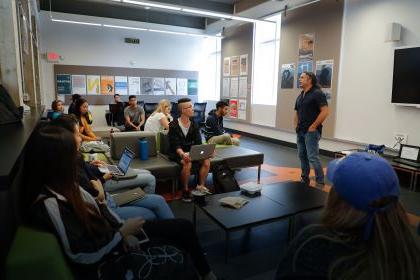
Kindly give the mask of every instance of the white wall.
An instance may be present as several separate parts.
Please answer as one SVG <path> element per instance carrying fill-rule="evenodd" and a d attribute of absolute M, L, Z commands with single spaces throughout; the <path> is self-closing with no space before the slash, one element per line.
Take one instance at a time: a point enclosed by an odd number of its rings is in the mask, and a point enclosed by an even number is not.
<path fill-rule="evenodd" d="M 199 37 L 185 36 L 134 30 L 115 29 L 100 27 L 54 22 L 49 20 L 49 13 L 41 12 L 40 21 L 42 54 L 48 51 L 58 52 L 65 59 L 59 63 L 69 65 L 124 67 L 180 70 L 199 71 L 204 58 L 202 52 L 203 39 Z M 43 79 L 42 83 L 43 89 L 42 103 L 49 107 L 55 96 L 54 91 L 55 87 L 54 83 L 53 64 L 43 59 L 41 68 Z M 119 25 L 139 27 L 146 27 L 141 23 L 105 18 L 53 13 L 54 18 L 64 18 L 73 20 L 103 23 L 114 25 Z M 107 106 L 92 106 L 91 110 L 94 116 L 95 125 L 105 125 L 104 113 Z M 124 37 L 140 38 L 140 45 L 124 44 Z M 185 28 L 177 28 L 178 31 L 198 32 L 199 31 Z M 130 62 L 134 60 L 135 64 L 131 66 Z"/>
<path fill-rule="evenodd" d="M 392 147 L 394 143 L 393 136 L 394 132 L 408 133 L 408 143 L 418 145 L 420 144 L 420 109 L 396 106 L 391 104 L 392 81 L 393 71 L 393 48 L 403 46 L 420 45 L 420 0 L 347 0 L 345 5 L 341 62 L 341 69 L 338 92 L 337 119 L 335 133 L 336 138 L 372 143 L 385 144 Z M 397 43 L 384 42 L 386 25 L 391 22 L 396 22 L 402 25 L 401 41 Z"/>
<path fill-rule="evenodd" d="M 369 143 L 384 144 L 391 148 L 394 144 L 393 136 L 394 132 L 408 133 L 408 144 L 420 145 L 420 109 L 391 105 L 392 78 L 393 68 L 393 51 L 394 47 L 420 45 L 420 18 L 418 14 L 420 10 L 420 0 L 346 0 L 343 22 L 342 45 L 337 99 L 337 115 L 334 139 L 321 139 L 320 148 L 333 151 L 355 147 L 355 141 L 362 144 Z M 295 143 L 296 142 L 294 133 L 255 126 L 235 123 L 227 121 L 225 126 L 231 128 Z M 385 42 L 385 29 L 388 22 L 396 22 L 402 25 L 401 41 L 397 43 Z"/>

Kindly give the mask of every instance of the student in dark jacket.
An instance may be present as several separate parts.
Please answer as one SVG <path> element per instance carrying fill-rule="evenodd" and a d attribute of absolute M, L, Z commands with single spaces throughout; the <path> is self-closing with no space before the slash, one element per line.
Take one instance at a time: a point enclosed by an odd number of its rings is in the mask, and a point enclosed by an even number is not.
<path fill-rule="evenodd" d="M 216 109 L 209 112 L 206 120 L 204 133 L 206 138 L 207 143 L 211 144 L 232 145 L 239 145 L 239 139 L 235 138 L 232 138 L 230 134 L 226 133 L 223 126 L 223 117 L 227 115 L 229 109 L 229 105 L 224 101 L 220 101 L 216 103 Z"/>
<path fill-rule="evenodd" d="M 72 114 L 76 115 L 76 104 L 77 100 L 81 98 L 82 97 L 78 94 L 73 94 L 71 98 L 72 99 L 72 103 L 69 106 L 68 110 L 68 114 Z"/>
<path fill-rule="evenodd" d="M 35 130 L 27 144 L 24 158 L 22 183 L 19 192 L 20 213 L 24 224 L 54 234 L 60 242 L 62 249 L 70 264 L 76 279 L 97 279 L 104 270 L 113 275 L 118 274 L 114 279 L 123 279 L 129 269 L 136 276 L 142 267 L 136 263 L 134 258 L 128 259 L 131 255 L 127 249 L 138 250 L 138 243 L 130 243 L 143 229 L 151 240 L 165 240 L 174 245 L 185 250 L 191 257 L 195 267 L 202 279 L 216 279 L 209 267 L 204 256 L 191 222 L 180 219 L 145 221 L 140 218 L 121 220 L 104 202 L 100 202 L 79 186 L 77 161 L 78 155 L 76 139 L 72 133 L 62 127 L 46 126 Z M 113 265 L 117 262 L 109 262 L 110 259 L 121 259 L 126 260 L 126 265 Z M 172 279 L 195 279 L 198 277 L 183 277 L 182 275 L 173 275 Z"/>
<path fill-rule="evenodd" d="M 168 134 L 170 145 L 170 158 L 178 163 L 182 165 L 181 175 L 181 181 L 183 189 L 183 200 L 186 202 L 191 202 L 191 196 L 188 186 L 189 178 L 191 174 L 192 162 L 189 153 L 190 150 L 193 145 L 198 145 L 202 144 L 200 129 L 191 119 L 194 113 L 191 99 L 187 98 L 178 99 L 178 109 L 180 116 L 179 118 L 172 121 L 169 125 L 169 130 Z M 207 159 L 200 162 L 199 177 L 197 189 L 201 191 L 206 190 L 205 184 L 210 168 L 210 160 Z"/>
<path fill-rule="evenodd" d="M 327 176 L 332 185 L 320 224 L 308 226 L 300 232 L 291 244 L 277 271 L 276 279 L 321 279 L 360 280 L 364 279 L 387 280 L 400 279 L 411 280 L 420 279 L 420 254 L 419 237 L 414 235 L 409 226 L 407 214 L 398 199 L 400 192 L 398 178 L 392 166 L 383 158 L 367 153 L 354 153 L 344 158 L 333 161 L 328 165 Z"/>

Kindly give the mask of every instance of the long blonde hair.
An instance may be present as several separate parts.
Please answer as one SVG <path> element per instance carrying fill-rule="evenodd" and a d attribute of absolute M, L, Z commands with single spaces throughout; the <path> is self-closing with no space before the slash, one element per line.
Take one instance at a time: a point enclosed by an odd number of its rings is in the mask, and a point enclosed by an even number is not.
<path fill-rule="evenodd" d="M 387 197 L 374 201 L 370 206 L 376 208 L 387 207 L 386 211 L 375 213 L 372 231 L 369 239 L 364 241 L 364 231 L 368 213 L 357 210 L 345 201 L 332 189 L 329 195 L 326 207 L 322 217 L 322 224 L 331 230 L 340 233 L 339 237 L 334 241 L 345 244 L 360 244 L 355 250 L 354 254 L 339 258 L 329 267 L 329 279 L 364 279 L 387 280 L 400 279 L 411 280 L 420 279 L 420 252 L 419 239 L 411 232 L 406 211 L 396 198 Z"/>
<path fill-rule="evenodd" d="M 159 101 L 158 105 L 155 110 L 152 114 L 153 115 L 157 114 L 155 113 L 160 113 L 160 112 L 165 114 L 166 115 L 165 111 L 165 107 L 171 108 L 171 104 L 167 99 L 163 99 Z"/>

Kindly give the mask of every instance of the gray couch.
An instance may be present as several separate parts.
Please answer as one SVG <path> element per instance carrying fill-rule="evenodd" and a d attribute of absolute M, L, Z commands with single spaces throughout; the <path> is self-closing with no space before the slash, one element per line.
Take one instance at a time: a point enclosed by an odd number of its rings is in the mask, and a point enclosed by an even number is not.
<path fill-rule="evenodd" d="M 174 195 L 177 187 L 179 175 L 181 169 L 179 165 L 168 158 L 169 146 L 169 140 L 167 135 L 160 134 L 156 137 L 154 133 L 140 131 L 136 132 L 116 132 L 111 134 L 111 158 L 116 161 L 120 158 L 125 147 L 127 147 L 135 153 L 135 158 L 131 164 L 131 168 L 147 169 L 155 176 L 158 181 L 170 180 L 172 183 L 172 190 Z M 264 161 L 264 154 L 259 152 L 241 147 L 233 146 L 216 146 L 215 157 L 211 159 L 211 170 L 223 161 L 227 163 L 229 167 L 234 169 L 258 166 L 257 180 L 260 181 L 260 176 L 261 166 Z M 139 148 L 138 143 L 140 138 L 146 138 L 148 142 L 149 155 L 149 159 L 144 161 L 139 159 Z M 159 152 L 157 146 L 157 137 L 159 140 Z"/>

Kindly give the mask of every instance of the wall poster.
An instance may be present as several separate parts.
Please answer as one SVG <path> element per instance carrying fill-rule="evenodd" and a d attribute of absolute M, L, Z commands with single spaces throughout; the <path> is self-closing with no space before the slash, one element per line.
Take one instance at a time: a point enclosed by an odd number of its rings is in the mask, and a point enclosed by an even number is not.
<path fill-rule="evenodd" d="M 87 94 L 90 95 L 96 95 L 100 94 L 100 76 L 98 75 L 87 75 L 87 83 L 86 81 L 87 87 Z"/>
<path fill-rule="evenodd" d="M 245 54 L 240 56 L 240 75 L 247 75 L 248 69 L 248 54 Z"/>
<path fill-rule="evenodd" d="M 295 63 L 292 63 L 288 64 L 282 64 L 281 69 L 281 88 L 284 89 L 290 89 L 294 87 L 294 83 L 295 67 Z"/>
<path fill-rule="evenodd" d="M 70 94 L 71 94 L 72 90 L 71 89 L 71 75 L 67 74 L 57 74 L 56 77 L 56 83 L 57 95 Z"/>
<path fill-rule="evenodd" d="M 86 95 L 86 76 L 84 75 L 72 75 L 72 94 Z"/>
<path fill-rule="evenodd" d="M 317 61 L 316 64 L 316 75 L 318 82 L 322 88 L 331 88 L 332 86 L 333 67 L 334 61 L 332 60 L 324 60 L 322 61 Z"/>
<path fill-rule="evenodd" d="M 223 60 L 223 76 L 230 76 L 230 57 L 225 57 Z"/>
<path fill-rule="evenodd" d="M 127 95 L 128 93 L 128 85 L 127 76 L 115 76 L 115 93 L 121 95 Z"/>
<path fill-rule="evenodd" d="M 230 60 L 231 66 L 230 75 L 233 76 L 239 76 L 240 70 L 240 57 L 238 56 L 234 56 L 232 57 L 231 58 L 231 62 Z"/>
<path fill-rule="evenodd" d="M 140 77 L 128 77 L 128 89 L 129 95 L 140 95 L 141 91 L 140 90 Z"/>
<path fill-rule="evenodd" d="M 101 76 L 101 94 L 110 95 L 112 94 L 113 95 L 115 91 L 114 86 L 114 76 Z"/>
<path fill-rule="evenodd" d="M 309 33 L 307 34 L 303 34 L 299 35 L 299 59 L 300 61 L 305 60 L 312 60 L 314 55 L 314 46 L 315 34 L 313 33 Z"/>

